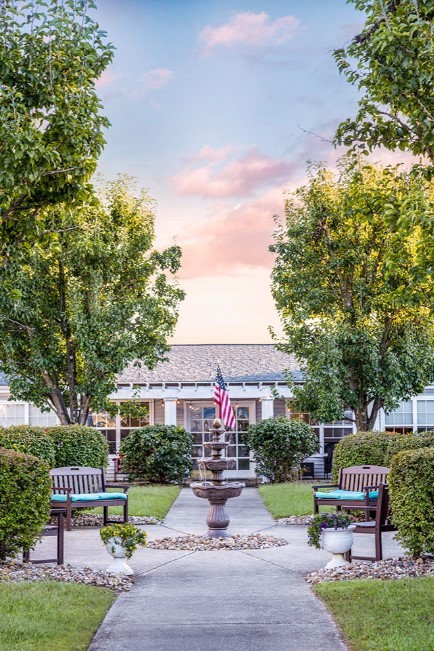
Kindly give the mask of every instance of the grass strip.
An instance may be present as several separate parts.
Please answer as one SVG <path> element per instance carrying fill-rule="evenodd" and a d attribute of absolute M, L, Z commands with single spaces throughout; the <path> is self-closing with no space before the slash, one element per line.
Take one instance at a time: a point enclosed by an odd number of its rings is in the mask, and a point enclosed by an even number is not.
<path fill-rule="evenodd" d="M 426 651 L 434 649 L 434 577 L 425 577 L 383 581 L 375 579 L 369 580 L 358 580 L 324 583 L 315 586 L 314 590 L 327 605 L 348 641 L 352 651 Z"/>
<path fill-rule="evenodd" d="M 313 494 L 312 483 L 303 481 L 298 482 L 279 484 L 264 484 L 259 487 L 259 491 L 266 506 L 274 518 L 288 517 L 292 515 L 308 515 L 313 513 Z"/>
<path fill-rule="evenodd" d="M 78 584 L 69 584 L 51 581 L 40 582 L 0 583 L 0 651 L 45 651 L 52 649 L 59 651 L 85 651 L 104 616 L 114 600 L 114 594 L 110 589 Z"/>
<path fill-rule="evenodd" d="M 129 515 L 134 516 L 151 516 L 159 519 L 163 519 L 169 510 L 180 491 L 179 487 L 175 485 L 148 485 L 146 486 L 132 486 L 128 492 L 128 505 Z M 122 507 L 110 507 L 109 514 L 121 515 L 123 511 Z M 92 513 L 103 513 L 103 508 L 96 508 L 88 510 Z M 108 489 L 112 492 L 119 492 L 115 489 Z"/>

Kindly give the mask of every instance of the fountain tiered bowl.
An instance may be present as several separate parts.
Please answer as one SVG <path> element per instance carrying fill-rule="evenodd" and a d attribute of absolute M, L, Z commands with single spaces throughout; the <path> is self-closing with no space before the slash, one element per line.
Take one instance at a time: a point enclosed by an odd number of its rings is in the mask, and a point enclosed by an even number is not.
<path fill-rule="evenodd" d="M 192 482 L 191 487 L 196 497 L 208 499 L 210 506 L 206 521 L 208 526 L 207 536 L 215 538 L 231 536 L 227 530 L 230 520 L 225 510 L 227 500 L 239 496 L 246 484 L 240 482 L 225 481 L 223 477 L 223 471 L 235 468 L 235 460 L 222 457 L 222 453 L 229 444 L 220 440 L 224 431 L 220 419 L 215 419 L 213 423 L 213 431 L 211 441 L 203 445 L 211 448 L 212 456 L 203 460 L 203 466 L 212 473 L 211 481 Z"/>

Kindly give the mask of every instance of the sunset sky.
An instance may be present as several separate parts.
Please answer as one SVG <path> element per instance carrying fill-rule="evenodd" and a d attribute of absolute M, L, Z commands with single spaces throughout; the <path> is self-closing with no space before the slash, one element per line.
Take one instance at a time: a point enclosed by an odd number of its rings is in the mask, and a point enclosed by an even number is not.
<path fill-rule="evenodd" d="M 271 343 L 268 326 L 278 327 L 278 319 L 270 293 L 270 271 L 274 262 L 267 248 L 272 241 L 273 215 L 283 215 L 284 194 L 304 182 L 307 159 L 334 162 L 338 155 L 331 145 L 307 131 L 331 139 L 340 120 L 355 114 L 358 94 L 338 73 L 331 50 L 344 44 L 363 27 L 363 16 L 341 0 L 98 0 L 98 21 L 116 47 L 114 62 L 98 82 L 98 90 L 111 124 L 99 170 L 110 179 L 120 173 L 132 174 L 157 202 L 157 245 L 161 247 L 176 242 L 184 250 L 179 282 L 186 293 L 173 343 Z"/>

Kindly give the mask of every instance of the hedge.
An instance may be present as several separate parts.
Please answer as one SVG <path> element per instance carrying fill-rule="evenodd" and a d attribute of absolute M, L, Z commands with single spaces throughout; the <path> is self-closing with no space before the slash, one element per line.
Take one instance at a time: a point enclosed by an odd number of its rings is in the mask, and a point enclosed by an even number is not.
<path fill-rule="evenodd" d="M 79 425 L 71 425 L 67 426 L 59 426 L 44 428 L 45 432 L 50 436 L 54 444 L 55 452 L 55 467 L 73 466 L 107 467 L 108 463 L 108 444 L 105 437 L 100 431 L 93 428 Z"/>
<path fill-rule="evenodd" d="M 413 556 L 418 557 L 424 554 L 434 554 L 434 448 L 426 448 L 426 449 L 402 451 L 394 456 L 391 463 L 391 468 L 388 479 L 391 501 L 392 520 L 398 531 L 396 537 Z"/>
<path fill-rule="evenodd" d="M 10 449 L 0 448 L 0 559 L 5 560 L 8 556 L 13 556 L 24 548 L 29 548 L 33 546 L 37 535 L 49 518 L 49 503 L 51 492 L 51 484 L 48 464 L 32 455 L 28 455 Z"/>
<path fill-rule="evenodd" d="M 379 432 L 369 431 L 345 436 L 335 447 L 333 458 L 332 480 L 337 481 L 340 467 L 369 464 L 389 467 L 394 455 L 403 450 L 425 448 L 434 446 L 434 432 L 411 433 L 403 434 L 392 432 Z"/>
<path fill-rule="evenodd" d="M 192 447 L 193 437 L 180 426 L 154 425 L 133 430 L 122 442 L 120 451 L 123 456 L 122 468 L 132 480 L 137 479 L 158 483 L 174 483 L 183 481 L 192 469 Z"/>
<path fill-rule="evenodd" d="M 24 425 L 14 426 L 6 428 L 0 428 L 0 447 L 14 450 L 27 454 L 31 454 L 45 461 L 51 467 L 53 467 L 55 458 L 55 450 L 53 441 L 44 429 L 39 427 Z"/>
<path fill-rule="evenodd" d="M 254 458 L 256 462 L 256 474 L 265 476 L 273 482 L 284 482 L 293 480 L 296 467 L 307 457 L 318 451 L 319 445 L 317 437 L 313 429 L 301 420 L 290 420 L 282 415 L 265 419 L 256 424 L 249 427 L 246 437 L 246 443 L 253 451 Z"/>

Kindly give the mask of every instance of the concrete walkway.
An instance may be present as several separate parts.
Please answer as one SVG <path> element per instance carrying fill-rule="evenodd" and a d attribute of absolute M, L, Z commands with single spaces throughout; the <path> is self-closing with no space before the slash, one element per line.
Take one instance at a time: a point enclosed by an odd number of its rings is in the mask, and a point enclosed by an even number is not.
<path fill-rule="evenodd" d="M 229 501 L 227 507 L 231 519 L 230 532 L 244 534 L 258 532 L 284 538 L 289 542 L 287 546 L 261 550 L 198 552 L 138 549 L 130 563 L 135 571 L 135 583 L 131 592 L 120 595 L 108 613 L 90 646 L 89 651 L 274 651 L 344 651 L 346 647 L 330 615 L 305 581 L 304 575 L 325 565 L 330 557 L 328 553 L 307 546 L 306 526 L 277 526 L 264 506 L 256 488 L 246 488 L 240 497 Z M 186 533 L 204 534 L 207 530 L 205 519 L 208 508 L 208 502 L 195 497 L 190 489 L 183 489 L 161 526 L 145 526 L 149 540 Z M 81 528 L 65 533 L 65 562 L 78 567 L 89 566 L 95 569 L 105 569 L 111 560 L 101 543 L 98 528 Z M 393 540 L 393 534 L 384 534 L 385 557 L 402 556 L 402 551 Z M 361 544 L 371 552 L 373 536 L 358 536 L 354 549 L 359 551 Z M 47 552 L 47 546 L 54 543 L 54 538 L 44 538 L 33 557 Z"/>

